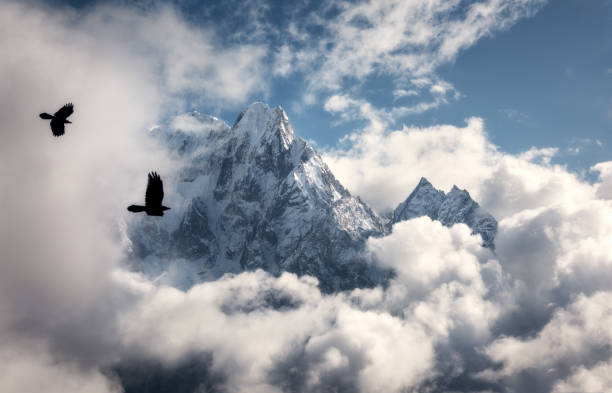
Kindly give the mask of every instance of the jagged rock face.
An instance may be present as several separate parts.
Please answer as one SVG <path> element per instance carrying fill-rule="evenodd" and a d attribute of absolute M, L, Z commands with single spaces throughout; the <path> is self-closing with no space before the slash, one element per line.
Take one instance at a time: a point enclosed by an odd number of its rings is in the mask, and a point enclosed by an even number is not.
<path fill-rule="evenodd" d="M 492 248 L 498 222 L 475 203 L 466 191 L 454 187 L 448 194 L 436 189 L 424 178 L 406 200 L 397 207 L 389 221 L 383 220 L 358 198 L 352 196 L 336 179 L 318 155 L 305 141 L 296 137 L 285 113 L 280 107 L 271 108 L 261 103 L 255 103 L 240 114 L 232 127 L 219 119 L 195 112 L 178 117 L 170 124 L 153 130 L 154 136 L 170 149 L 181 164 L 178 173 L 164 175 L 167 193 L 164 203 L 172 208 L 163 217 L 131 216 L 126 233 L 131 245 L 132 261 L 139 261 L 135 268 L 166 283 L 186 289 L 199 281 L 216 279 L 223 274 L 261 268 L 274 274 L 284 271 L 311 275 L 319 279 L 321 289 L 326 292 L 371 286 L 386 282 L 392 273 L 366 261 L 365 244 L 368 237 L 388 235 L 394 223 L 425 215 L 448 226 L 463 222 L 482 236 L 486 247 Z"/>
<path fill-rule="evenodd" d="M 318 277 L 322 290 L 329 291 L 376 285 L 390 274 L 366 262 L 363 251 L 366 239 L 372 235 L 382 235 L 386 229 L 380 218 L 359 199 L 354 197 L 338 182 L 319 156 L 305 141 L 296 137 L 285 113 L 280 107 L 272 109 L 261 103 L 255 103 L 242 113 L 231 128 L 216 118 L 195 113 L 183 118 L 182 130 L 172 126 L 160 127 L 153 132 L 170 147 L 184 164 L 177 176 L 174 199 L 169 200 L 172 208 L 161 220 L 150 220 L 146 217 L 137 217 L 127 226 L 133 254 L 143 260 L 141 268 L 152 276 L 169 271 L 168 261 L 183 261 L 183 282 L 179 286 L 187 287 L 201 279 L 213 279 L 224 273 L 261 268 L 274 273 L 286 271 Z"/>
<path fill-rule="evenodd" d="M 497 232 L 497 221 L 474 201 L 466 190 L 461 190 L 454 185 L 451 191 L 447 194 L 440 190 L 435 189 L 427 179 L 421 178 L 420 182 L 407 199 L 394 210 L 390 225 L 400 221 L 422 216 L 428 216 L 432 219 L 440 221 L 444 226 L 451 226 L 457 223 L 463 223 L 469 226 L 475 234 L 480 234 L 483 239 L 483 246 L 494 249 L 494 238 Z"/>

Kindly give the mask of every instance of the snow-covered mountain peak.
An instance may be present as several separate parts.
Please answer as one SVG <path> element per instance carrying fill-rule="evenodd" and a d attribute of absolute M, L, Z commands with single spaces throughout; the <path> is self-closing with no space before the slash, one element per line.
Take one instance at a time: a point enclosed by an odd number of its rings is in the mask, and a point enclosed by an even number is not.
<path fill-rule="evenodd" d="M 275 274 L 285 271 L 317 277 L 324 292 L 377 285 L 384 282 L 391 273 L 368 260 L 365 246 L 369 236 L 385 236 L 395 222 L 426 215 L 448 226 L 464 222 L 483 237 L 485 246 L 491 247 L 498 223 L 475 203 L 466 191 L 455 187 L 447 194 L 437 189 L 423 177 L 413 192 L 394 212 L 391 222 L 386 224 L 362 200 L 350 194 L 339 182 L 315 150 L 295 134 L 283 109 L 256 102 L 241 113 L 232 127 L 215 117 L 193 112 L 178 116 L 169 123 L 151 132 L 178 157 L 178 171 L 167 175 L 173 188 L 168 194 L 168 202 L 173 208 L 163 217 L 153 220 L 145 216 L 133 217 L 128 226 L 134 259 L 140 261 L 140 270 L 168 284 L 186 288 L 199 281 L 214 279 L 226 273 L 233 273 L 260 268 Z"/>
<path fill-rule="evenodd" d="M 238 116 L 232 127 L 232 133 L 235 135 L 248 135 L 252 144 L 257 144 L 262 142 L 262 140 L 273 140 L 277 138 L 281 141 L 281 148 L 288 149 L 295 139 L 295 135 L 288 118 L 284 110 L 280 106 L 272 108 L 265 104 L 260 102 L 255 102 Z"/>
<path fill-rule="evenodd" d="M 153 221 L 140 217 L 133 221 L 128 231 L 135 255 L 143 260 L 142 269 L 152 276 L 173 271 L 180 277 L 165 276 L 169 284 L 187 287 L 200 280 L 213 279 L 225 273 L 261 268 L 274 273 L 285 271 L 316 276 L 325 291 L 376 285 L 389 273 L 369 264 L 363 251 L 368 236 L 384 234 L 384 226 L 380 218 L 358 198 L 352 196 L 336 179 L 317 153 L 303 140 L 296 137 L 284 110 L 279 107 L 271 108 L 262 103 L 254 103 L 241 113 L 231 128 L 214 118 L 194 113 L 183 115 L 155 132 L 172 149 L 179 153 L 183 165 L 174 176 L 173 210 L 160 220 Z M 181 269 L 172 266 L 181 262 Z"/>

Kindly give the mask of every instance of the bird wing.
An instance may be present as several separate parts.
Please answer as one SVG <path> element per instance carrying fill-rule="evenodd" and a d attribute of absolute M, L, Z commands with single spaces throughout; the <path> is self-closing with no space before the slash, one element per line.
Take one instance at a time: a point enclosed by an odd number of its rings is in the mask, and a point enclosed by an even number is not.
<path fill-rule="evenodd" d="M 54 116 L 60 119 L 65 119 L 70 116 L 73 112 L 74 111 L 72 103 L 67 103 L 54 114 Z"/>
<path fill-rule="evenodd" d="M 57 137 L 63 135 L 64 133 L 64 125 L 63 120 L 53 119 L 52 119 L 50 123 L 51 128 L 53 135 Z"/>
<path fill-rule="evenodd" d="M 152 207 L 161 206 L 164 195 L 163 188 L 163 184 L 161 179 L 159 175 L 155 172 L 151 172 L 148 176 L 148 183 L 145 198 L 145 205 L 148 207 Z"/>

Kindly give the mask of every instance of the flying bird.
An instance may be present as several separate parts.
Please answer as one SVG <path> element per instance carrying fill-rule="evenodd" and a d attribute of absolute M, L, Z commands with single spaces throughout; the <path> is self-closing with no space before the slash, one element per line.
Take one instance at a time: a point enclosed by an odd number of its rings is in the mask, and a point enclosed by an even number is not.
<path fill-rule="evenodd" d="M 58 137 L 64 134 L 64 124 L 67 123 L 72 124 L 67 118 L 73 113 L 73 103 L 68 103 L 61 108 L 53 115 L 46 113 L 40 113 L 40 118 L 47 120 L 51 120 L 50 124 L 52 132 L 54 136 Z"/>
<path fill-rule="evenodd" d="M 127 209 L 131 212 L 146 212 L 147 215 L 154 216 L 164 216 L 164 211 L 171 208 L 162 205 L 162 201 L 164 196 L 162 179 L 155 171 L 148 174 L 148 183 L 145 196 L 145 206 L 137 205 L 130 205 Z"/>

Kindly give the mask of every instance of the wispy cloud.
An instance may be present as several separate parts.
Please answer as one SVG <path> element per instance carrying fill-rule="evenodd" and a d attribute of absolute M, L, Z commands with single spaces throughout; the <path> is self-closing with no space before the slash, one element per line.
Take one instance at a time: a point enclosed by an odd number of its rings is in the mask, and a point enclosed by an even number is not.
<path fill-rule="evenodd" d="M 419 90 L 423 89 L 422 81 L 429 85 L 428 93 L 437 96 L 436 100 L 419 103 L 403 109 L 388 110 L 398 116 L 425 111 L 446 102 L 447 94 L 456 95 L 451 85 L 436 76 L 437 67 L 453 61 L 460 51 L 473 45 L 481 38 L 509 28 L 519 19 L 533 15 L 545 1 L 539 0 L 523 0 L 519 1 L 491 0 L 475 2 L 467 5 L 459 1 L 428 0 L 416 2 L 396 1 L 380 2 L 366 1 L 357 3 L 341 1 L 326 3 L 322 15 L 332 15 L 327 17 L 310 18 L 310 23 L 305 26 L 290 25 L 294 32 L 287 40 L 289 50 L 278 54 L 284 65 L 291 64 L 294 72 L 302 72 L 306 78 L 309 94 L 333 94 L 350 86 L 354 96 L 362 96 L 355 92 L 365 80 L 372 77 L 390 77 L 398 87 L 393 94 L 395 98 L 418 95 L 413 91 L 402 86 L 411 83 Z M 299 37 L 300 45 L 292 45 L 294 36 Z M 315 28 L 316 34 L 310 33 Z M 311 37 L 305 41 L 304 36 Z"/>
<path fill-rule="evenodd" d="M 417 90 L 412 89 L 408 90 L 404 89 L 397 89 L 392 91 L 392 93 L 395 99 L 399 99 L 403 97 L 417 96 L 419 94 Z"/>

